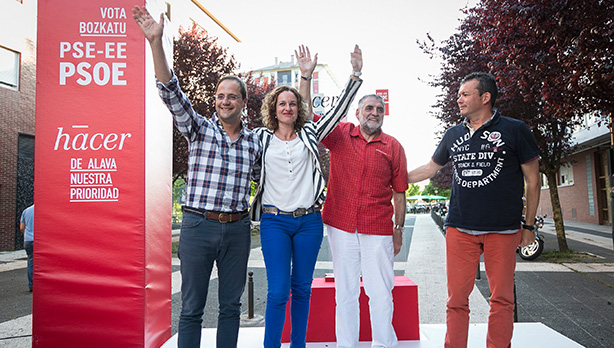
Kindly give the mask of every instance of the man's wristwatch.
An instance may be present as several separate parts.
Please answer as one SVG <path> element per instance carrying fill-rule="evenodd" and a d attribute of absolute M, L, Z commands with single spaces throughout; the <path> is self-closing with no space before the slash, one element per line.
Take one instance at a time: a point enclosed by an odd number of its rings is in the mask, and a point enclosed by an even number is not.
<path fill-rule="evenodd" d="M 353 71 L 351 75 L 356 77 L 360 77 L 362 74 L 362 72 L 358 71 Z"/>
<path fill-rule="evenodd" d="M 535 226 L 533 225 L 529 225 L 523 224 L 522 227 L 524 229 L 526 229 L 530 231 L 535 232 Z"/>
<path fill-rule="evenodd" d="M 394 228 L 396 230 L 400 230 L 398 231 L 404 232 L 405 228 L 404 226 L 400 225 L 395 225 Z"/>

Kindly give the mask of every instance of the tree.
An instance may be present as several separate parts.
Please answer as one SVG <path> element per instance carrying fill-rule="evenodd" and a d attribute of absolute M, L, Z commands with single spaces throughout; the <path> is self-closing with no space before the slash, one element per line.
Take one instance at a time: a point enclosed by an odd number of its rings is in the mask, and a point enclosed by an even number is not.
<path fill-rule="evenodd" d="M 434 185 L 432 181 L 431 181 L 427 184 L 422 192 L 422 195 L 433 195 L 431 196 L 437 195 L 446 197 L 450 197 L 451 190 L 449 189 L 440 188 Z"/>
<path fill-rule="evenodd" d="M 235 74 L 239 66 L 233 55 L 229 54 L 225 48 L 218 45 L 217 38 L 209 36 L 205 29 L 194 23 L 190 29 L 179 28 L 179 35 L 174 41 L 174 71 L 182 89 L 192 104 L 195 111 L 205 117 L 210 117 L 215 111 L 215 102 L 214 97 L 216 84 L 221 77 L 228 75 Z M 275 83 L 256 83 L 251 72 L 242 77 L 247 84 L 248 101 L 243 119 L 249 129 L 261 126 L 260 115 L 260 109 L 264 96 L 275 87 Z M 173 182 L 180 178 L 186 179 L 188 166 L 188 143 L 181 133 L 174 127 L 173 140 Z"/>
<path fill-rule="evenodd" d="M 436 175 L 431 178 L 431 183 L 436 187 L 442 190 L 447 190 L 451 189 L 452 185 L 452 179 L 453 169 L 452 162 L 447 162 L 436 174 Z"/>
<path fill-rule="evenodd" d="M 614 3 L 610 1 L 590 0 L 570 0 L 555 2 L 543 0 L 482 0 L 475 8 L 467 10 L 467 17 L 463 20 L 458 32 L 438 47 L 429 36 L 430 42 L 420 44 L 427 54 L 440 55 L 445 60 L 441 73 L 431 84 L 444 90 L 436 105 L 442 112 L 439 117 L 446 126 L 460 122 L 455 100 L 460 78 L 470 71 L 488 71 L 497 77 L 500 94 L 497 105 L 502 114 L 523 120 L 531 129 L 538 143 L 540 151 L 540 171 L 545 174 L 550 184 L 550 195 L 560 251 L 568 251 L 558 194 L 556 176 L 564 160 L 574 149 L 571 130 L 580 127 L 583 115 L 588 112 L 597 112 L 605 116 L 611 115 L 614 103 L 613 59 Z"/>
<path fill-rule="evenodd" d="M 209 36 L 205 29 L 194 23 L 190 29 L 179 28 L 179 37 L 174 40 L 174 70 L 183 91 L 190 100 L 196 112 L 206 117 L 210 117 L 215 111 L 215 103 L 214 96 L 216 84 L 221 77 L 232 74 L 239 66 L 233 55 L 229 55 L 226 48 L 219 46 L 216 37 Z"/>
<path fill-rule="evenodd" d="M 186 183 L 184 179 L 181 177 L 173 182 L 172 200 L 173 204 L 172 209 L 172 214 L 173 222 L 177 222 L 181 221 L 180 217 L 182 217 L 182 205 L 185 200 L 185 191 Z"/>
<path fill-rule="evenodd" d="M 417 195 L 419 195 L 421 190 L 419 185 L 414 183 L 410 183 L 409 187 L 406 194 L 407 197 Z"/>
<path fill-rule="evenodd" d="M 210 117 L 215 111 L 214 93 L 217 82 L 221 77 L 233 73 L 238 66 L 233 55 L 228 55 L 227 50 L 217 44 L 217 38 L 212 37 L 200 26 L 194 23 L 190 29 L 179 28 L 179 35 L 174 41 L 174 65 L 173 69 L 183 91 L 187 96 L 196 112 L 206 117 Z M 188 142 L 174 126 L 173 135 L 173 182 L 181 177 L 186 178 L 188 166 Z"/>
<path fill-rule="evenodd" d="M 273 78 L 267 82 L 263 82 L 262 75 L 256 80 L 253 75 L 253 71 L 243 75 L 239 75 L 246 82 L 248 93 L 247 112 L 243 118 L 249 129 L 252 129 L 263 126 L 262 119 L 260 111 L 261 111 L 262 102 L 267 93 L 273 90 L 276 84 Z"/>

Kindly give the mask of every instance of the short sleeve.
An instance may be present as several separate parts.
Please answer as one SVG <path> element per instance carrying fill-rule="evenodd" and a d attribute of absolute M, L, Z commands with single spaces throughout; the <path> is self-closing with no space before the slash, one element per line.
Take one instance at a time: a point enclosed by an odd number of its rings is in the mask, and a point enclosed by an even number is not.
<path fill-rule="evenodd" d="M 401 144 L 395 141 L 396 143 L 397 151 L 395 151 L 395 156 L 394 160 L 395 162 L 393 168 L 392 189 L 396 192 L 402 192 L 408 190 L 408 182 L 407 159 L 404 149 Z"/>
<path fill-rule="evenodd" d="M 517 156 L 521 164 L 524 164 L 530 162 L 539 157 L 538 146 L 535 138 L 528 126 L 524 123 L 521 123 L 520 127 L 518 127 L 517 142 Z"/>
<path fill-rule="evenodd" d="M 448 144 L 451 136 L 451 132 L 452 128 L 448 129 L 441 140 L 432 157 L 432 160 L 439 165 L 444 166 L 449 160 L 450 155 L 449 152 L 449 148 Z"/>

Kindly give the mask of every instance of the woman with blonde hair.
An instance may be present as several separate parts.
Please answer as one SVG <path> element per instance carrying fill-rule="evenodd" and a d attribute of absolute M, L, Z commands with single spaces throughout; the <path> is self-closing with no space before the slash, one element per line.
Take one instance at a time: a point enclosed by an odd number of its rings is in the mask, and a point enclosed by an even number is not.
<path fill-rule="evenodd" d="M 337 125 L 346 114 L 362 82 L 358 77 L 362 68 L 362 54 L 357 44 L 351 54 L 352 74 L 335 106 L 315 122 L 311 121 L 311 109 L 301 95 L 294 87 L 278 86 L 266 96 L 262 108 L 262 116 L 265 127 L 256 129 L 263 146 L 261 179 L 251 210 L 252 220 L 261 220 L 260 233 L 262 249 L 266 267 L 268 287 L 265 321 L 264 348 L 280 347 L 288 298 L 291 293 L 291 348 L 305 347 L 311 290 L 314 269 L 323 236 L 323 226 L 320 209 L 325 199 L 325 180 L 322 173 L 317 146 Z M 309 82 L 317 63 L 317 53 L 312 60 L 308 48 L 301 46 L 296 54 L 301 74 L 301 92 L 311 87 Z"/>

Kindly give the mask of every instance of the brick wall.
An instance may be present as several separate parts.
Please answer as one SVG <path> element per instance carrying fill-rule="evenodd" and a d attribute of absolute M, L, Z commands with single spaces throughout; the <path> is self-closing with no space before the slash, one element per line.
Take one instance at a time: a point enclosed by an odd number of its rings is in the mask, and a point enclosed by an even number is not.
<path fill-rule="evenodd" d="M 12 250 L 15 246 L 15 229 L 17 228 L 15 220 L 16 208 L 16 182 L 18 133 L 34 134 L 35 104 L 35 69 L 33 64 L 29 66 L 22 65 L 20 81 L 20 90 L 16 91 L 5 88 L 0 88 L 0 113 L 2 119 L 0 123 L 2 138 L 0 145 L 0 250 Z"/>
<path fill-rule="evenodd" d="M 0 14 L 0 46 L 19 52 L 21 56 L 20 78 L 18 91 L 0 86 L 0 250 L 11 250 L 15 249 L 18 227 L 16 220 L 16 193 L 17 145 L 19 133 L 34 134 L 35 111 L 36 61 L 36 1 L 24 1 L 23 4 L 13 0 L 2 5 L 2 10 Z"/>
<path fill-rule="evenodd" d="M 599 211 L 602 207 L 598 195 L 598 185 L 596 177 L 595 150 L 591 149 L 572 156 L 571 161 L 573 168 L 574 183 L 571 185 L 558 186 L 558 192 L 564 221 L 565 220 L 596 224 L 600 224 L 599 217 Z M 540 204 L 537 211 L 539 215 L 547 214 L 551 217 L 552 208 L 549 189 L 541 189 Z M 587 154 L 590 161 L 590 168 L 587 168 Z"/>

